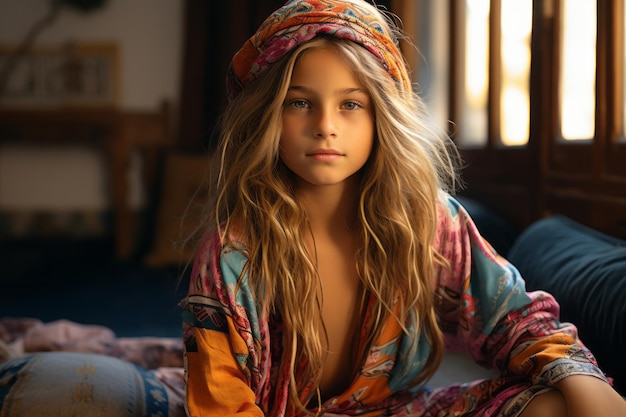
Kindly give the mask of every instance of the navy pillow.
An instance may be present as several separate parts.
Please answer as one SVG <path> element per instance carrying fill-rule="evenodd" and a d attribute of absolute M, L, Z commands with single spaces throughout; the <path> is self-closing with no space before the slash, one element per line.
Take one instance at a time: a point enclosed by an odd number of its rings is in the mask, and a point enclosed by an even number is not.
<path fill-rule="evenodd" d="M 611 237 L 582 225 L 564 216 L 557 215 L 537 221 L 521 233 L 508 254 L 508 259 L 520 270 L 526 281 L 528 290 L 544 290 L 553 294 L 561 306 L 561 320 L 573 323 L 578 327 L 581 339 L 593 352 L 605 373 L 614 378 L 616 387 L 624 390 L 626 386 L 626 241 Z"/>

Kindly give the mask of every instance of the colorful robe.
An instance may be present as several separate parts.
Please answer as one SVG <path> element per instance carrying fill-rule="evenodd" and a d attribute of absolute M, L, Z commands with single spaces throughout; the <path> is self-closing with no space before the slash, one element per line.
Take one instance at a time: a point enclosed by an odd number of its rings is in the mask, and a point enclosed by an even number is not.
<path fill-rule="evenodd" d="M 455 199 L 449 197 L 439 207 L 437 236 L 433 246 L 450 262 L 451 268 L 438 268 L 435 292 L 440 323 L 448 350 L 466 351 L 478 364 L 499 370 L 499 377 L 437 388 L 413 386 L 412 381 L 425 365 L 430 349 L 423 337 L 413 347 L 394 319 L 390 318 L 383 332 L 371 348 L 355 379 L 345 392 L 323 402 L 323 414 L 359 416 L 517 416 L 531 399 L 568 375 L 585 374 L 605 379 L 594 358 L 578 338 L 576 327 L 558 320 L 559 307 L 552 295 L 539 291 L 527 294 L 523 280 L 516 268 L 496 253 L 480 235 L 469 215 Z M 262 316 L 257 310 L 246 279 L 239 280 L 247 258 L 239 251 L 221 246 L 218 235 L 208 238 L 198 252 L 193 267 L 188 295 L 183 301 L 186 391 L 186 407 L 190 417 L 225 416 L 288 416 L 289 361 L 281 360 L 284 350 L 280 320 Z M 364 339 L 369 330 L 367 316 L 361 330 Z M 301 397 L 311 396 L 313 387 Z"/>

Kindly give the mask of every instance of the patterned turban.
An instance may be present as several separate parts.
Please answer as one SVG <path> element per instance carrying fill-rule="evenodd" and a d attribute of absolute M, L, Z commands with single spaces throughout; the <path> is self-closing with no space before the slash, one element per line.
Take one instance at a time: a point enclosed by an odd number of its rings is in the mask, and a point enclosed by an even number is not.
<path fill-rule="evenodd" d="M 227 77 L 227 88 L 231 99 L 238 95 L 249 83 L 257 78 L 271 65 L 301 44 L 321 35 L 350 40 L 364 47 L 378 59 L 399 88 L 407 91 L 411 91 L 411 83 L 401 53 L 381 18 L 366 7 L 359 5 L 357 1 L 349 2 L 338 0 L 290 0 L 266 19 L 255 33 L 233 57 Z"/>

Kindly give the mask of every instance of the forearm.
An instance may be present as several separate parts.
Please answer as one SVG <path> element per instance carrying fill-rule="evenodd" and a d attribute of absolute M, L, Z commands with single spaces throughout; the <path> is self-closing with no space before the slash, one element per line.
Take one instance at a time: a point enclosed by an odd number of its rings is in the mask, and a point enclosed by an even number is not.
<path fill-rule="evenodd" d="M 587 417 L 592 415 L 596 415 L 606 417 L 621 417 L 626 416 L 626 401 L 606 382 L 596 377 L 588 375 L 571 375 L 558 382 L 556 386 L 561 392 L 565 400 L 568 412 L 568 417 Z"/>

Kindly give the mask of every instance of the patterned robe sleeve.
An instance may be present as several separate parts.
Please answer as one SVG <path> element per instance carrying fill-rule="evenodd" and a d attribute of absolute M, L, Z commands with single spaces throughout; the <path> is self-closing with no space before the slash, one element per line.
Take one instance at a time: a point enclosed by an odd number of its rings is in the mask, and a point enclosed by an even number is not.
<path fill-rule="evenodd" d="M 456 200 L 448 196 L 447 204 L 441 204 L 439 212 L 439 228 L 434 248 L 451 264 L 449 268 L 439 266 L 436 294 L 441 323 L 445 336 L 447 349 L 467 351 L 479 365 L 500 370 L 501 374 L 527 376 L 533 384 L 551 386 L 567 376 L 574 374 L 587 374 L 606 380 L 604 375 L 597 366 L 596 360 L 578 338 L 576 326 L 559 321 L 559 306 L 551 295 L 542 291 L 526 293 L 524 281 L 517 269 L 497 253 L 480 235 L 470 216 Z"/>
<path fill-rule="evenodd" d="M 239 292 L 240 276 L 245 260 L 240 253 L 222 248 L 216 235 L 207 239 L 196 255 L 187 296 L 182 302 L 183 312 L 183 337 L 185 353 L 186 409 L 189 417 L 232 416 L 264 416 L 257 404 L 257 398 L 253 388 L 257 385 L 255 380 L 256 346 L 255 336 L 259 337 L 254 325 L 256 320 L 254 306 L 245 300 L 250 300 L 245 291 Z"/>

